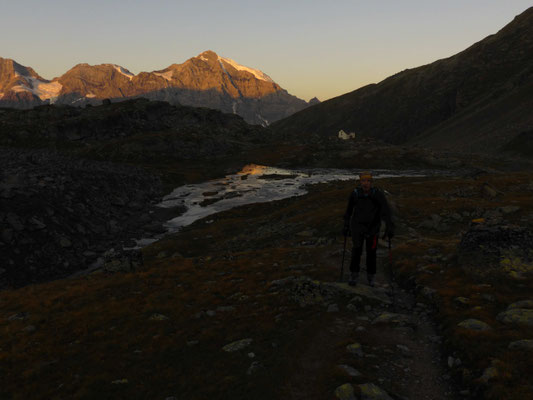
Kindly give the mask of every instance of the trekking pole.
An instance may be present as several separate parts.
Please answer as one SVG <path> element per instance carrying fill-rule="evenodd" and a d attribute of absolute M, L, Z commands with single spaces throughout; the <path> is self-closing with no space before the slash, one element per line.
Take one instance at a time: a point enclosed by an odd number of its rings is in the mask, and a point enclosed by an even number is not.
<path fill-rule="evenodd" d="M 342 283 L 343 277 L 343 271 L 344 263 L 346 248 L 347 235 L 344 235 L 344 242 L 343 253 L 342 257 L 341 270 L 340 280 Z"/>
<path fill-rule="evenodd" d="M 389 264 L 390 274 L 391 280 L 390 278 L 391 294 L 393 306 L 393 310 L 395 311 L 396 306 L 395 302 L 394 293 L 394 289 L 395 277 L 392 260 L 391 242 L 391 238 L 389 236 L 388 241 L 388 254 Z"/>

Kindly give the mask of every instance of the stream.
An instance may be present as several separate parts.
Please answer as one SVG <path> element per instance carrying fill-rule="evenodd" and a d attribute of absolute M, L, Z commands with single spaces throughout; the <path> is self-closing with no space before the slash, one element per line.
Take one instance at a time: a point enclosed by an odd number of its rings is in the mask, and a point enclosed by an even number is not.
<path fill-rule="evenodd" d="M 222 178 L 196 184 L 190 184 L 178 187 L 165 197 L 156 207 L 167 208 L 181 207 L 186 211 L 178 216 L 167 221 L 164 225 L 168 234 L 177 232 L 182 228 L 210 215 L 242 205 L 279 200 L 295 196 L 300 196 L 307 193 L 306 186 L 309 185 L 334 181 L 354 180 L 362 169 L 327 169 L 323 168 L 303 169 L 286 169 L 253 164 L 247 164 L 238 173 L 227 175 Z M 375 180 L 394 177 L 422 177 L 432 175 L 442 175 L 446 172 L 433 170 L 399 170 L 372 170 Z M 137 241 L 139 248 L 152 243 L 160 239 L 162 235 L 156 238 L 146 238 Z"/>

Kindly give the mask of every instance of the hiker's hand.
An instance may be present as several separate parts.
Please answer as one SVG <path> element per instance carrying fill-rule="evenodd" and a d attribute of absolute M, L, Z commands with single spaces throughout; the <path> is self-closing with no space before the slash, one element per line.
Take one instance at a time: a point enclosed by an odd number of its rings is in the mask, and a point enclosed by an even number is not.
<path fill-rule="evenodd" d="M 346 223 L 343 228 L 342 234 L 344 235 L 342 236 L 351 236 L 351 234 L 350 227 L 348 223 Z"/>

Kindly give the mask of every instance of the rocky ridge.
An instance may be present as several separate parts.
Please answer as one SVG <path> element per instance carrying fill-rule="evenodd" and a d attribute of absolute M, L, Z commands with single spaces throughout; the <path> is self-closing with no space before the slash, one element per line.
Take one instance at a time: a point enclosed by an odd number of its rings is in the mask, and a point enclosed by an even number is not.
<path fill-rule="evenodd" d="M 65 147 L 78 149 L 82 153 L 90 152 L 100 159 L 114 159 L 122 161 L 170 159 L 174 160 L 224 156 L 241 151 L 252 146 L 254 142 L 260 142 L 268 138 L 267 131 L 258 126 L 249 126 L 241 117 L 231 114 L 224 114 L 217 110 L 182 106 L 174 106 L 162 101 L 150 101 L 146 99 L 134 99 L 117 103 L 109 103 L 99 106 L 82 108 L 67 106 L 45 105 L 29 110 L 0 109 L 0 145 L 17 147 Z"/>

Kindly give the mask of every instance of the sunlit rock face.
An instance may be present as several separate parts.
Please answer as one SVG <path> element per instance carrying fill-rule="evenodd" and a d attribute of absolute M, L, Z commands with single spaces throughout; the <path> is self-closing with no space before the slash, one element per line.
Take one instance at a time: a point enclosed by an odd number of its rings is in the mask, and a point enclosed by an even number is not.
<path fill-rule="evenodd" d="M 55 96 L 59 88 L 56 84 L 52 84 L 48 81 L 38 75 L 32 68 L 23 66 L 10 59 L 5 59 L 0 57 L 0 107 L 29 108 L 43 103 L 43 100 L 49 99 Z"/>
<path fill-rule="evenodd" d="M 213 108 L 228 113 L 240 115 L 249 123 L 266 126 L 275 121 L 286 117 L 308 106 L 307 102 L 289 94 L 262 71 L 244 66 L 228 58 L 222 57 L 211 51 L 207 51 L 180 64 L 173 64 L 163 70 L 134 74 L 122 66 L 111 64 L 92 65 L 86 64 L 78 64 L 61 76 L 50 81 L 41 78 L 32 68 L 21 66 L 12 60 L 0 58 L 0 106 L 26 108 L 45 103 L 53 103 L 79 106 L 100 104 L 104 98 L 116 101 L 134 97 L 145 97 L 152 100 L 162 100 L 174 104 Z"/>
<path fill-rule="evenodd" d="M 242 170 L 237 173 L 240 175 L 256 175 L 263 174 L 268 168 L 268 167 L 261 165 L 253 164 L 249 164 L 245 166 L 244 166 Z"/>

